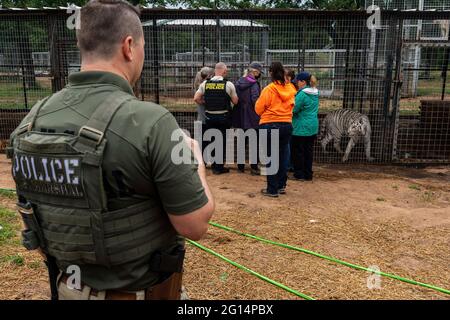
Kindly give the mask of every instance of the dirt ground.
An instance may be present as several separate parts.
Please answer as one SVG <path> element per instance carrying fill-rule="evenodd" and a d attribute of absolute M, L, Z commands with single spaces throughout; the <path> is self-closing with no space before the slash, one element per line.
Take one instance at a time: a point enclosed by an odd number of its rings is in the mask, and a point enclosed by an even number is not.
<path fill-rule="evenodd" d="M 233 168 L 230 174 L 219 176 L 207 175 L 217 203 L 213 221 L 248 233 L 311 250 L 367 267 L 376 266 L 382 271 L 450 289 L 450 166 L 430 167 L 420 169 L 384 166 L 316 165 L 314 182 L 288 181 L 287 194 L 275 199 L 263 197 L 259 192 L 265 185 L 265 178 L 239 173 Z M 367 284 L 370 274 L 302 253 L 258 242 L 211 226 L 206 236 L 200 243 L 241 264 L 316 299 L 449 299 L 450 295 L 383 277 L 378 288 L 369 289 Z M 185 267 L 184 282 L 191 299 L 297 299 L 294 295 L 273 286 L 195 247 L 188 245 Z M 0 299 L 48 299 L 46 271 L 38 256 L 21 248 L 18 234 L 0 249 Z M 7 160 L 0 156 L 0 188 L 12 188 Z M 13 209 L 14 199 L 0 195 L 0 206 Z"/>

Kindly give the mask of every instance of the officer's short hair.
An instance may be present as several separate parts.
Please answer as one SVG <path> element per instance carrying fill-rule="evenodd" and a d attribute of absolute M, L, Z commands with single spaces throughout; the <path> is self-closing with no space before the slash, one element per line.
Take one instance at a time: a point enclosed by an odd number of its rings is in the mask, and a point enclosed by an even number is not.
<path fill-rule="evenodd" d="M 77 30 L 77 40 L 81 55 L 86 54 L 102 58 L 109 58 L 113 56 L 118 46 L 127 36 L 131 36 L 136 40 L 140 39 L 143 35 L 142 26 L 140 20 L 140 9 L 123 0 L 91 0 L 80 10 L 80 29 Z"/>
<path fill-rule="evenodd" d="M 227 69 L 227 68 L 226 64 L 222 62 L 218 62 L 215 66 L 215 68 L 216 70 L 221 69 Z"/>

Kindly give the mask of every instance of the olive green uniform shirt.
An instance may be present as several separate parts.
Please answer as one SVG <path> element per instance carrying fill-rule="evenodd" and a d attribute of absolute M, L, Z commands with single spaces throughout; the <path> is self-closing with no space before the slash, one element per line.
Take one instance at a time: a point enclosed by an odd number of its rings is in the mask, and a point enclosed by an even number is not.
<path fill-rule="evenodd" d="M 174 164 L 171 158 L 172 150 L 180 141 L 171 141 L 172 132 L 180 128 L 175 119 L 165 108 L 153 103 L 144 102 L 134 98 L 123 105 L 114 116 L 105 134 L 107 145 L 104 155 L 103 164 L 105 190 L 108 198 L 108 210 L 117 210 L 147 199 L 154 199 L 166 213 L 182 215 L 203 207 L 208 201 L 199 177 L 196 164 Z M 123 78 L 112 73 L 96 71 L 72 73 L 69 77 L 69 84 L 62 90 L 52 95 L 41 110 L 35 124 L 34 131 L 78 134 L 80 127 L 84 125 L 99 105 L 112 93 L 119 90 L 134 96 L 130 84 Z M 113 289 L 139 290 L 151 286 L 160 280 L 160 275 L 149 270 L 149 256 L 133 262 L 109 268 L 96 265 L 80 265 L 82 282 L 98 290 Z M 167 248 L 175 247 L 177 243 L 167 244 Z M 28 122 L 27 116 L 22 123 Z"/>

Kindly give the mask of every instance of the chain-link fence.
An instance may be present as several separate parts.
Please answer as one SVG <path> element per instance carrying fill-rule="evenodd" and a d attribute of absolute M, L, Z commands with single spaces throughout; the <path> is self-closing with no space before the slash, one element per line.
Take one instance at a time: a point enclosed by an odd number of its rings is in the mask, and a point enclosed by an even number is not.
<path fill-rule="evenodd" d="M 318 76 L 320 95 L 320 120 L 333 110 L 350 109 L 368 116 L 372 128 L 371 141 L 371 154 L 378 163 L 405 161 L 450 162 L 450 101 L 445 99 L 450 92 L 448 73 L 450 43 L 449 38 L 450 12 L 381 11 L 381 21 L 375 20 L 375 28 L 369 28 L 368 19 L 374 17 L 364 11 L 317 11 L 271 10 L 227 11 L 203 10 L 167 10 L 145 9 L 141 17 L 146 43 L 146 58 L 142 76 L 134 91 L 140 99 L 159 103 L 171 110 L 182 127 L 192 131 L 196 107 L 193 101 L 195 75 L 203 65 L 213 67 L 216 62 L 223 61 L 228 65 L 228 80 L 236 81 L 252 61 L 259 61 L 264 67 L 262 86 L 269 84 L 268 69 L 272 61 L 279 61 L 295 72 L 306 70 Z M 68 28 L 68 19 L 72 14 L 60 9 L 12 11 L 0 9 L 0 138 L 4 143 L 20 120 L 37 100 L 63 88 L 67 83 L 68 75 L 80 69 L 80 56 L 76 46 L 75 30 Z M 315 147 L 315 160 L 322 162 L 341 162 L 342 156 L 330 142 L 324 154 L 318 141 Z M 366 162 L 366 157 L 362 137 L 350 153 L 349 162 Z M 344 135 L 339 144 L 344 151 L 350 139 Z"/>

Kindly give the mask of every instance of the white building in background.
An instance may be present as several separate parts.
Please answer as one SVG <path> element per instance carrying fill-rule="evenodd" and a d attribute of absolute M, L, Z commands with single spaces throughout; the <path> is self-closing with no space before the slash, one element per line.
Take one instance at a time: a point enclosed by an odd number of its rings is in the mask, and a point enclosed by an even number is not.
<path fill-rule="evenodd" d="M 415 19 L 413 20 L 405 20 L 403 26 L 403 44 L 402 65 L 405 70 L 410 70 L 404 72 L 402 94 L 405 96 L 413 97 L 417 95 L 417 91 L 420 73 L 429 66 L 425 65 L 430 62 L 426 59 L 424 47 L 437 48 L 442 47 L 443 43 L 449 41 L 450 31 L 450 20 L 443 20 L 435 19 L 431 20 Z M 450 11 L 450 0 L 365 0 L 365 7 L 367 8 L 373 4 L 384 10 L 427 11 Z"/>
<path fill-rule="evenodd" d="M 366 8 L 372 5 L 376 5 L 385 10 L 434 10 L 441 11 L 450 10 L 450 0 L 365 0 L 365 6 Z"/>

